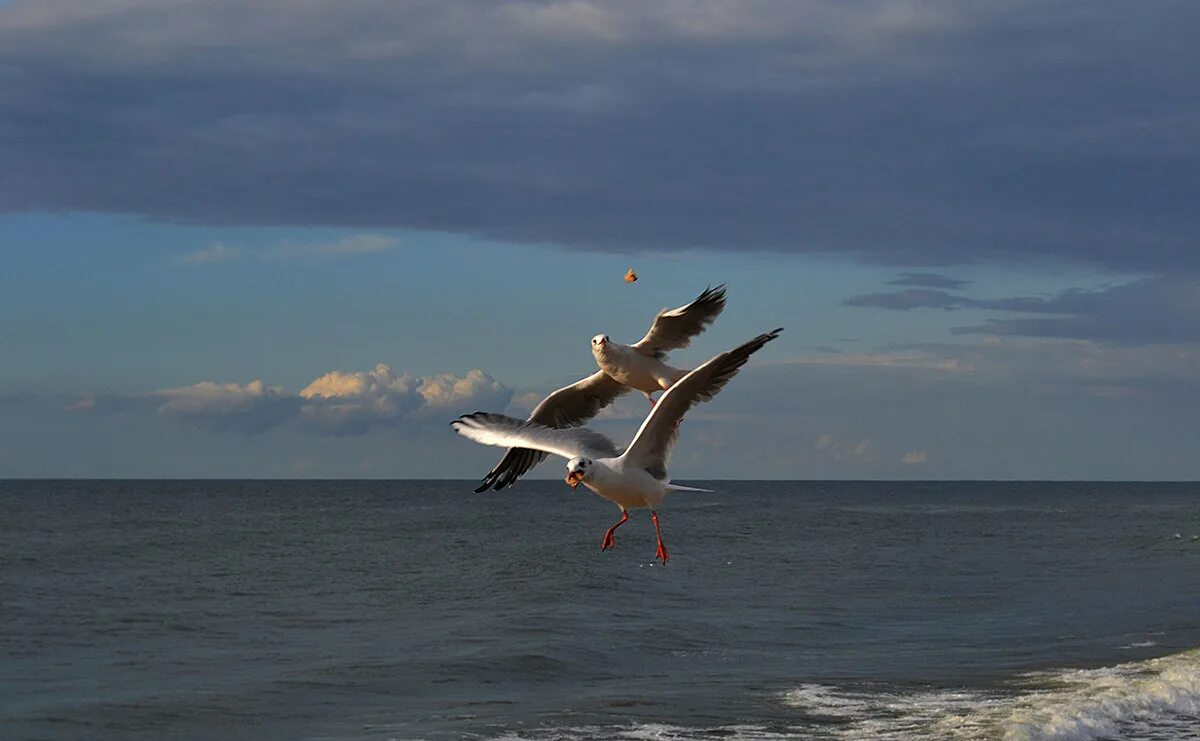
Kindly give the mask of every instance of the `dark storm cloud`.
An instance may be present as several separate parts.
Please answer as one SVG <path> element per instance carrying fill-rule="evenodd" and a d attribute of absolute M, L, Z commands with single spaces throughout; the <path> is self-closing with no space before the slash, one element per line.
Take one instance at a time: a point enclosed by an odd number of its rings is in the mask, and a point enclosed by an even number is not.
<path fill-rule="evenodd" d="M 963 309 L 1049 315 L 1045 316 L 989 319 L 983 324 L 952 329 L 955 334 L 983 334 L 1063 338 L 1150 344 L 1200 341 L 1200 279 L 1182 274 L 1171 276 L 1154 276 L 1100 289 L 1069 289 L 1049 297 L 1013 297 L 994 299 L 979 299 L 932 289 L 911 289 L 854 296 L 844 302 L 848 306 L 902 310 L 929 308 L 950 310 Z"/>
<path fill-rule="evenodd" d="M 1200 8 L 1193 3 L 1000 3 L 982 8 L 956 2 L 673 2 L 350 2 L 326 5 L 218 0 L 191 2 L 31 0 L 0 12 L 0 210 L 88 209 L 219 224 L 269 223 L 421 227 L 602 249 L 706 247 L 849 253 L 901 265 L 942 265 L 1018 256 L 1079 260 L 1127 270 L 1200 265 L 1192 238 L 1199 226 L 1200 158 L 1193 141 L 1200 108 L 1193 90 Z"/>

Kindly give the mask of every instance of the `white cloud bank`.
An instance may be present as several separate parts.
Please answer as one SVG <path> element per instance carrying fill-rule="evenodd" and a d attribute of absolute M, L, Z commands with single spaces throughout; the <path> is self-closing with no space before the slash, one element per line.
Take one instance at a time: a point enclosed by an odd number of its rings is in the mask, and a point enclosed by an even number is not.
<path fill-rule="evenodd" d="M 252 433 L 264 431 L 285 421 L 295 412 L 294 400 L 280 387 L 268 387 L 260 380 L 254 380 L 246 384 L 202 382 L 187 386 L 160 390 L 150 393 L 150 398 L 165 399 L 156 409 L 160 415 L 185 419 L 199 426 Z"/>
<path fill-rule="evenodd" d="M 388 365 L 380 363 L 368 371 L 332 371 L 315 379 L 297 394 L 291 394 L 279 387 L 268 387 L 259 379 L 246 384 L 201 382 L 187 386 L 154 391 L 146 396 L 161 401 L 156 410 L 160 415 L 178 418 L 203 427 L 255 433 L 285 424 L 293 424 L 306 431 L 323 435 L 355 435 L 376 428 L 391 427 L 479 409 L 504 410 L 513 393 L 482 370 L 474 369 L 461 376 L 445 373 L 427 377 L 415 377 L 407 373 L 396 374 Z"/>

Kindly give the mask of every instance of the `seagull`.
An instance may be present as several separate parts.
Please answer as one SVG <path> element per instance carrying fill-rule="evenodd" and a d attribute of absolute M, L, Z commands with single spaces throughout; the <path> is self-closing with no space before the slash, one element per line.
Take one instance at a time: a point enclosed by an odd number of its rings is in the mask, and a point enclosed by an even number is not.
<path fill-rule="evenodd" d="M 653 406 L 653 392 L 668 390 L 675 381 L 683 377 L 688 371 L 672 367 L 664 362 L 669 350 L 688 348 L 693 337 L 699 334 L 716 319 L 725 306 L 725 287 L 721 285 L 707 289 L 689 304 L 673 309 L 663 309 L 657 315 L 650 329 L 642 339 L 632 345 L 624 345 L 614 342 L 605 333 L 592 337 L 592 354 L 601 370 L 622 384 L 642 391 Z"/>
<path fill-rule="evenodd" d="M 628 508 L 644 507 L 650 509 L 658 540 L 656 556 L 665 565 L 670 557 L 662 539 L 657 509 L 670 490 L 709 491 L 670 483 L 666 463 L 678 436 L 678 429 L 684 415 L 695 404 L 708 401 L 734 376 L 753 354 L 779 335 L 781 328 L 760 335 L 745 344 L 720 354 L 688 373 L 671 385 L 643 422 L 633 440 L 622 453 L 606 435 L 586 427 L 554 428 L 536 422 L 483 412 L 464 415 L 450 423 L 456 432 L 476 442 L 487 445 L 529 449 L 566 458 L 568 473 L 564 481 L 574 489 L 581 483 L 597 494 L 615 503 L 622 511 L 621 519 L 609 528 L 602 541 L 601 551 L 614 547 L 614 531 L 629 519 Z"/>
<path fill-rule="evenodd" d="M 668 366 L 664 361 L 668 350 L 687 348 L 692 339 L 716 319 L 725 306 L 725 286 L 707 289 L 689 304 L 673 309 L 661 309 L 646 336 L 633 345 L 622 345 L 610 341 L 606 334 L 596 335 L 592 340 L 592 352 L 601 370 L 577 382 L 554 391 L 534 408 L 527 421 L 554 428 L 570 428 L 584 424 L 632 387 L 644 392 L 653 405 L 652 391 L 664 390 L 688 372 Z M 514 484 L 522 476 L 546 458 L 546 453 L 515 446 L 509 449 L 476 489 L 477 493 L 492 488 L 498 491 Z"/>

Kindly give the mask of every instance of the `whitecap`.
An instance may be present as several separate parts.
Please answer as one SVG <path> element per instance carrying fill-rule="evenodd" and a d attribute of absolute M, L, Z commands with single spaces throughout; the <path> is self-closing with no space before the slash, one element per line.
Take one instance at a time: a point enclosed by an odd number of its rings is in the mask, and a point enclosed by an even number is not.
<path fill-rule="evenodd" d="M 1121 650 L 1127 650 L 1137 648 L 1153 647 L 1157 645 L 1157 641 L 1149 640 L 1136 642 L 1120 646 Z"/>
<path fill-rule="evenodd" d="M 725 741 L 781 741 L 785 739 L 844 739 L 850 741 L 1096 741 L 1115 739 L 1154 741 L 1200 738 L 1200 648 L 1179 654 L 1096 669 L 1042 671 L 1022 675 L 1009 685 L 993 689 L 912 689 L 866 684 L 844 686 L 814 683 L 802 684 L 782 694 L 782 704 L 799 712 L 788 724 L 759 725 L 752 722 L 711 726 L 688 726 L 654 722 L 633 722 L 617 725 L 584 725 L 522 730 L 497 737 L 497 741 L 543 741 L 605 738 L 617 741 L 679 741 L 716 738 Z"/>
<path fill-rule="evenodd" d="M 807 737 L 798 729 L 773 729 L 751 724 L 739 724 L 710 727 L 692 727 L 650 722 L 643 722 L 614 727 L 586 726 L 562 727 L 522 733 L 518 735 L 508 734 L 495 737 L 492 741 L 588 741 L 600 738 L 618 741 L 693 741 L 700 738 L 718 738 L 722 741 L 784 741 Z"/>
<path fill-rule="evenodd" d="M 842 721 L 828 731 L 832 738 L 892 740 L 940 739 L 1024 741 L 1094 741 L 1098 739 L 1171 739 L 1200 736 L 1200 648 L 1166 657 L 1096 669 L 1042 671 L 1021 676 L 1013 685 L 993 690 L 942 689 L 905 691 L 806 684 L 784 693 L 782 702 L 810 716 L 829 716 Z"/>

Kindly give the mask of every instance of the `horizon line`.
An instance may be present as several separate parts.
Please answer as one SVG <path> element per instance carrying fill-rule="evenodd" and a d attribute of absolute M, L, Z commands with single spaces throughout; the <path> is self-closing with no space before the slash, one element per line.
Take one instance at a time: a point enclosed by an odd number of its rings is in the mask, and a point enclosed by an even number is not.
<path fill-rule="evenodd" d="M 816 478 L 812 479 L 800 478 L 791 479 L 781 478 L 764 479 L 742 478 L 704 478 L 688 477 L 687 481 L 742 483 L 899 483 L 908 484 L 931 483 L 1032 483 L 1077 484 L 1200 484 L 1200 479 L 1095 479 L 993 478 L 896 479 L 892 478 Z M 478 485 L 478 478 L 418 477 L 222 477 L 218 476 L 144 477 L 135 476 L 121 477 L 0 477 L 0 483 L 25 482 L 113 482 L 130 481 L 153 482 L 245 482 L 249 481 L 282 482 L 457 482 Z M 562 480 L 555 478 L 522 479 L 527 482 L 554 482 Z"/>

